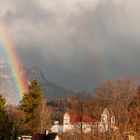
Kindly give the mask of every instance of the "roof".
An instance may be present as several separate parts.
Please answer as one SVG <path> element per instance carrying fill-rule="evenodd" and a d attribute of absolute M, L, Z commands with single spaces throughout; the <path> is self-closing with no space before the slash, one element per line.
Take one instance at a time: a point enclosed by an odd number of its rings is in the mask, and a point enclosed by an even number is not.
<path fill-rule="evenodd" d="M 55 140 L 55 139 L 57 135 L 57 133 L 49 133 L 45 138 L 45 140 Z"/>
<path fill-rule="evenodd" d="M 46 135 L 44 134 L 36 134 L 33 136 L 33 140 L 55 140 L 56 136 L 57 138 L 57 133 L 50 133 Z"/>
<path fill-rule="evenodd" d="M 90 116 L 86 115 L 79 116 L 77 115 L 70 115 L 70 121 L 71 123 L 82 122 L 80 121 L 87 123 L 93 122 L 97 122 L 98 120 L 95 118 L 91 118 Z"/>

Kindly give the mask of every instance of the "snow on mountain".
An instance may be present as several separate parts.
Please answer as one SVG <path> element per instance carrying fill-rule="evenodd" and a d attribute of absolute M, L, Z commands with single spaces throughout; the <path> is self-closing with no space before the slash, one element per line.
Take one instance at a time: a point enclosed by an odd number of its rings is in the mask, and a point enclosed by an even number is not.
<path fill-rule="evenodd" d="M 69 96 L 73 93 L 71 90 L 68 90 L 63 87 L 58 86 L 51 82 L 47 80 L 44 74 L 40 69 L 39 67 L 33 67 L 29 69 L 27 68 L 26 68 L 23 70 L 22 68 L 20 73 L 22 77 L 23 76 L 26 74 L 27 79 L 27 83 L 30 84 L 32 80 L 37 80 L 43 89 L 44 90 L 44 94 L 47 98 L 47 100 L 52 100 L 58 98 L 65 98 Z M 2 94 L 6 100 L 7 104 L 18 104 L 19 101 L 18 96 L 18 95 L 15 84 L 13 79 L 14 77 L 13 73 L 12 73 L 10 65 L 7 63 L 2 62 L 1 64 L 0 62 L 0 94 Z"/>

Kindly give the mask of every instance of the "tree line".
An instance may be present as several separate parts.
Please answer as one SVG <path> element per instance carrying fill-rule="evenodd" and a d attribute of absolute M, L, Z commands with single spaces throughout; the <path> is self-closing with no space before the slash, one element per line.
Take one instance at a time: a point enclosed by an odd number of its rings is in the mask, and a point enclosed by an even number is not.
<path fill-rule="evenodd" d="M 1 94 L 0 97 L 0 139 L 3 140 L 8 140 L 6 139 L 14 140 L 20 135 L 40 133 L 44 133 L 46 129 L 50 129 L 52 124 L 54 120 L 59 120 L 62 125 L 63 121 L 63 116 L 65 112 L 69 112 L 71 114 L 75 114 L 82 117 L 82 115 L 87 115 L 96 120 L 100 120 L 101 114 L 105 107 L 112 111 L 116 119 L 116 125 L 119 129 L 116 131 L 109 131 L 103 134 L 100 134 L 97 129 L 90 132 L 90 134 L 84 134 L 82 128 L 82 119 L 79 123 L 79 128 L 80 132 L 75 135 L 71 135 L 71 133 L 61 133 L 61 139 L 80 140 L 78 139 L 85 140 L 117 140 L 125 140 L 128 133 L 133 133 L 137 138 L 140 134 L 140 87 L 137 81 L 131 78 L 124 79 L 122 78 L 113 81 L 111 80 L 103 83 L 90 92 L 82 92 L 76 93 L 72 96 L 66 99 L 59 99 L 52 101 L 47 102 L 47 98 L 43 96 L 43 90 L 39 84 L 36 80 L 32 81 L 31 85 L 29 85 L 29 89 L 27 93 L 25 93 L 23 97 L 18 106 L 12 105 L 7 105 L 5 100 Z"/>
<path fill-rule="evenodd" d="M 81 120 L 78 124 L 79 126 L 80 134 L 78 131 L 78 134 L 74 135 L 70 135 L 70 133 L 63 134 L 64 139 L 70 137 L 70 140 L 77 140 L 79 139 L 84 140 L 82 139 L 89 140 L 104 140 L 102 139 L 109 140 L 127 140 L 127 138 L 129 134 L 139 138 L 140 132 L 140 87 L 138 83 L 135 79 L 131 78 L 120 78 L 116 80 L 110 80 L 105 82 L 101 84 L 93 90 L 89 92 L 85 92 L 81 93 L 81 92 L 74 94 L 74 95 L 63 102 L 63 100 L 56 100 L 53 105 L 57 106 L 59 106 L 61 102 L 61 108 L 62 110 L 62 105 L 64 105 L 64 109 L 62 113 L 67 111 L 71 114 L 78 115 L 81 119 Z M 94 120 L 100 120 L 101 118 L 101 114 L 106 107 L 109 110 L 114 114 L 116 123 L 117 130 L 114 133 L 113 129 L 112 131 L 108 131 L 104 134 L 100 134 L 98 129 L 91 129 L 91 133 L 87 135 L 83 133 L 82 126 L 83 125 L 82 121 L 82 116 L 85 115 L 89 116 Z M 90 127 L 94 126 L 90 122 Z M 76 126 L 77 128 L 77 123 Z"/>

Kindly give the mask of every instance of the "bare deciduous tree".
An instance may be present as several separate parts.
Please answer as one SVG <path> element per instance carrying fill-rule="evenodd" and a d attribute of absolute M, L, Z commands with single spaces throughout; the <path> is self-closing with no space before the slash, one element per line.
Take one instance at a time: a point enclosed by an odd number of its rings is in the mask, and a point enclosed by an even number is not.
<path fill-rule="evenodd" d="M 42 133 L 46 132 L 44 131 L 50 128 L 51 122 L 50 118 L 51 112 L 51 110 L 47 107 L 46 100 L 46 99 L 43 95 L 40 100 L 40 102 L 37 108 L 36 109 L 36 115 L 39 117 L 36 117 L 35 123 L 38 124 L 37 131 L 36 129 L 37 133 L 39 133 L 44 134 Z"/>

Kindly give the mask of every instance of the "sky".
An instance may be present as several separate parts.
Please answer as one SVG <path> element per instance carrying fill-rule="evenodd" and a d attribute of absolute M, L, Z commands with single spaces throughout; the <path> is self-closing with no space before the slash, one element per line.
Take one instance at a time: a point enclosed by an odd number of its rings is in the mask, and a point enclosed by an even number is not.
<path fill-rule="evenodd" d="M 140 15 L 140 0 L 66 0 L 0 0 L 0 14 L 1 20 L 5 23 L 7 30 L 19 57 L 22 61 L 25 67 L 39 66 L 45 74 L 47 79 L 57 84 L 65 87 L 71 89 L 81 90 L 94 88 L 97 85 L 107 80 L 123 76 L 133 76 L 139 78 L 140 72 Z M 0 57 L 4 58 L 2 50 L 0 50 Z"/>

